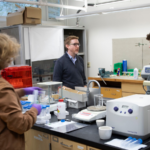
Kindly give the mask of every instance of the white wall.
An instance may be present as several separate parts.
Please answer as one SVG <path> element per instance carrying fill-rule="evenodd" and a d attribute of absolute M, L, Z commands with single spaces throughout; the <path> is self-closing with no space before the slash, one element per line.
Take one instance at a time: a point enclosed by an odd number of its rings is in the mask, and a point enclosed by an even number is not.
<path fill-rule="evenodd" d="M 88 75 L 91 76 L 97 76 L 98 70 L 99 67 L 103 67 L 107 70 L 113 70 L 111 69 L 112 63 L 112 39 L 121 38 L 142 37 L 146 37 L 147 33 L 150 33 L 150 21 L 149 17 L 150 11 L 150 7 L 149 9 L 145 9 L 139 10 L 116 13 L 104 15 L 100 15 L 82 18 L 81 21 L 80 25 L 85 27 L 87 29 L 88 47 L 88 62 L 90 62 L 91 66 L 88 70 Z M 76 20 L 72 19 L 68 21 L 68 25 L 75 25 Z"/>

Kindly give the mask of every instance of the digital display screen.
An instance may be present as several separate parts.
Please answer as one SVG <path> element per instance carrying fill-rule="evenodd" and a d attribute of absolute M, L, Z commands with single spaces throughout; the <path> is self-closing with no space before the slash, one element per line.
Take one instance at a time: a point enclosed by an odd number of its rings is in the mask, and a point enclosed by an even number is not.
<path fill-rule="evenodd" d="M 145 68 L 145 73 L 150 73 L 150 68 Z"/>
<path fill-rule="evenodd" d="M 128 106 L 124 105 L 122 105 L 122 108 L 128 108 Z"/>

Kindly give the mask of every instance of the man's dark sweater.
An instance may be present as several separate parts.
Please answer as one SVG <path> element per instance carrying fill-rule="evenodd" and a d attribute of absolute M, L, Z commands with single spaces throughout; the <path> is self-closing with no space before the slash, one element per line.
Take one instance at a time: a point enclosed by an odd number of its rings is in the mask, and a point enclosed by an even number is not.
<path fill-rule="evenodd" d="M 67 53 L 65 53 L 62 57 L 57 60 L 55 64 L 53 77 L 53 81 L 56 81 L 63 82 L 63 86 L 69 87 L 70 88 L 75 89 L 75 86 L 82 86 L 82 87 L 87 84 L 86 81 L 86 79 L 84 69 L 84 65 L 83 60 L 80 56 L 76 55 L 76 59 L 77 59 L 75 63 L 75 65 L 69 57 Z"/>

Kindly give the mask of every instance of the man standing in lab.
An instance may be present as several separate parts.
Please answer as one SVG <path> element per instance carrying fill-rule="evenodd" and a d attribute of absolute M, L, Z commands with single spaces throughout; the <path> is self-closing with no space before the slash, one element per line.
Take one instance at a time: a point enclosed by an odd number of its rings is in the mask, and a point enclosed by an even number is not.
<path fill-rule="evenodd" d="M 80 44 L 78 39 L 79 39 L 78 37 L 74 36 L 70 36 L 66 38 L 64 43 L 67 50 L 65 54 L 60 58 L 56 61 L 54 69 L 53 80 L 54 81 L 56 81 L 63 82 L 63 86 L 66 87 L 73 89 L 75 89 L 75 86 L 79 86 L 83 87 L 87 84 L 84 70 L 84 66 L 83 59 L 79 56 L 77 55 L 79 51 Z"/>

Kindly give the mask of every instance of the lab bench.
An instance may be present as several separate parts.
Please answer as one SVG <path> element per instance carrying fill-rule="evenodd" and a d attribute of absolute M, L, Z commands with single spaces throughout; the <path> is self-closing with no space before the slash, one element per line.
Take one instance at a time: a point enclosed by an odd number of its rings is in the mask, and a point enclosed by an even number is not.
<path fill-rule="evenodd" d="M 30 130 L 25 133 L 25 150 L 42 150 L 40 149 L 49 150 L 119 150 L 120 148 L 104 144 L 106 142 L 116 138 L 121 139 L 125 139 L 126 137 L 120 135 L 114 134 L 113 133 L 111 139 L 107 140 L 102 140 L 99 138 L 98 129 L 95 122 L 93 122 L 89 124 L 89 126 L 71 132 L 65 133 L 57 132 L 53 130 L 51 130 L 51 128 L 44 125 L 39 125 L 35 124 Z M 69 116 L 68 114 L 67 119 L 72 119 L 72 114 L 79 112 L 79 110 L 71 108 L 68 108 L 67 111 L 69 111 Z M 150 149 L 150 142 L 149 144 L 150 138 L 146 140 L 145 139 L 144 143 L 148 143 L 148 147 L 141 150 L 146 150 Z M 52 113 L 51 122 L 55 122 L 57 121 L 57 117 L 53 114 Z"/>
<path fill-rule="evenodd" d="M 89 77 L 88 80 L 95 80 L 99 82 L 101 86 L 101 93 L 102 93 L 104 97 L 109 98 L 119 98 L 132 95 L 137 94 L 145 94 L 145 91 L 143 89 L 143 82 L 144 80 L 140 77 L 136 80 L 132 78 L 134 77 L 127 77 L 121 76 L 119 77 L 103 78 L 107 84 L 108 85 L 104 84 L 104 83 L 100 77 Z M 98 88 L 97 84 L 93 82 L 93 88 Z M 146 87 L 145 88 L 146 90 Z"/>

